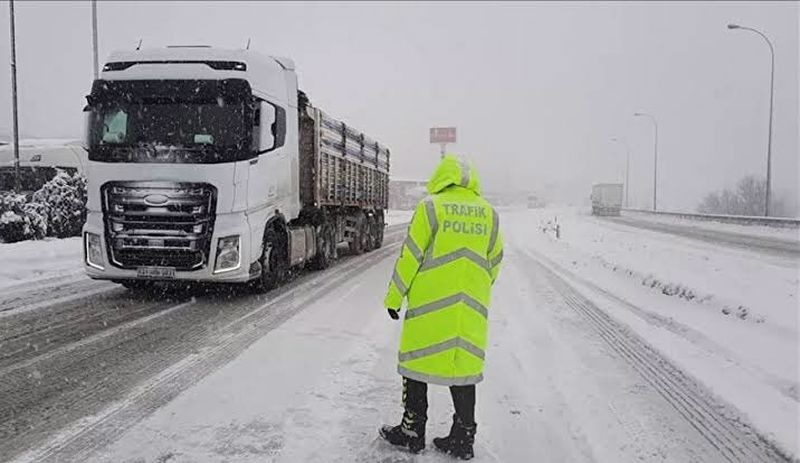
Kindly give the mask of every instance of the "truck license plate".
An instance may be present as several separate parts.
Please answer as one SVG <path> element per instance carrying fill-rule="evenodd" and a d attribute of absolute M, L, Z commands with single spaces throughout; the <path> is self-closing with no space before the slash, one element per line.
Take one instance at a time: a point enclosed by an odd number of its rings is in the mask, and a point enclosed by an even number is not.
<path fill-rule="evenodd" d="M 170 278 L 170 279 L 175 277 L 175 268 L 171 267 L 137 267 L 137 276 L 141 278 Z"/>

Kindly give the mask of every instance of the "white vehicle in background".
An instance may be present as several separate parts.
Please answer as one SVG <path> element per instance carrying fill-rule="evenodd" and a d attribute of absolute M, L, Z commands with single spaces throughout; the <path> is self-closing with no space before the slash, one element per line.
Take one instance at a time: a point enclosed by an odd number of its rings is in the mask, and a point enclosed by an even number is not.
<path fill-rule="evenodd" d="M 593 185 L 591 197 L 592 203 L 592 214 L 599 216 L 619 216 L 621 211 L 623 195 L 623 184 L 617 183 L 606 183 Z"/>
<path fill-rule="evenodd" d="M 119 52 L 111 56 L 87 98 L 88 214 L 84 231 L 85 269 L 91 278 L 112 280 L 134 288 L 143 281 L 172 280 L 223 282 L 252 282 L 263 291 L 281 284 L 290 269 L 307 265 L 323 269 L 337 256 L 337 246 L 346 243 L 355 254 L 381 247 L 388 196 L 389 150 L 361 132 L 311 106 L 304 94 L 298 90 L 294 64 L 290 59 L 269 57 L 247 50 L 226 50 L 195 46 Z"/>
<path fill-rule="evenodd" d="M 81 141 L 73 140 L 47 139 L 26 139 L 19 142 L 19 150 L 21 186 L 23 192 L 32 192 L 37 190 L 48 181 L 54 177 L 58 168 L 72 174 L 76 172 L 84 173 L 87 165 L 87 153 Z M 7 191 L 13 189 L 15 182 L 14 149 L 11 143 L 5 144 L 4 142 L 0 144 L 0 191 Z"/>

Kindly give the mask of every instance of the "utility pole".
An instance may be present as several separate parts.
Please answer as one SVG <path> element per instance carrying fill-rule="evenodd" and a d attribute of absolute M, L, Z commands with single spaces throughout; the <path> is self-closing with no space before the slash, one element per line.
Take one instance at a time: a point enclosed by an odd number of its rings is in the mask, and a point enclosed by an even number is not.
<path fill-rule="evenodd" d="M 624 145 L 626 149 L 625 179 L 624 183 L 625 187 L 625 209 L 629 208 L 629 171 L 630 151 L 630 147 L 626 140 L 615 137 L 611 138 L 611 142 L 612 141 L 620 143 Z"/>
<path fill-rule="evenodd" d="M 653 212 L 657 211 L 657 182 L 658 178 L 657 174 L 658 160 L 658 127 L 656 119 L 653 115 L 646 113 L 638 112 L 633 114 L 636 116 L 641 116 L 648 117 L 652 121 L 654 128 L 654 164 L 653 187 Z"/>
<path fill-rule="evenodd" d="M 92 28 L 93 50 L 93 71 L 94 79 L 97 80 L 99 71 L 98 46 L 97 14 L 97 0 L 91 0 L 92 12 Z"/>
<path fill-rule="evenodd" d="M 727 28 L 732 30 L 736 29 L 750 31 L 762 37 L 768 45 L 771 55 L 770 99 L 769 110 L 768 140 L 767 153 L 766 181 L 765 216 L 770 216 L 771 190 L 771 148 L 772 142 L 773 110 L 774 88 L 774 80 L 775 58 L 773 45 L 767 36 L 763 33 L 753 28 L 732 24 L 728 24 Z"/>
<path fill-rule="evenodd" d="M 14 0 L 10 0 L 9 4 L 10 18 L 10 34 L 11 56 L 10 58 L 12 94 L 12 116 L 14 161 L 15 177 L 15 190 L 18 194 L 21 190 L 21 179 L 19 153 L 18 107 L 17 104 L 17 81 L 16 64 L 15 41 L 15 23 Z"/>

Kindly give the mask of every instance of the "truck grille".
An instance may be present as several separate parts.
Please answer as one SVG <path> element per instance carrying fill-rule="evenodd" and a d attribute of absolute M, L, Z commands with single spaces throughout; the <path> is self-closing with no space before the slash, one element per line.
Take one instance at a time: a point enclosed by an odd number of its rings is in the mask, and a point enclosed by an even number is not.
<path fill-rule="evenodd" d="M 173 267 L 177 270 L 197 270 L 205 267 L 208 262 L 215 215 L 216 189 L 211 185 L 202 183 L 141 182 L 109 182 L 102 186 L 103 211 L 109 260 L 114 266 L 127 269 L 148 266 Z"/>

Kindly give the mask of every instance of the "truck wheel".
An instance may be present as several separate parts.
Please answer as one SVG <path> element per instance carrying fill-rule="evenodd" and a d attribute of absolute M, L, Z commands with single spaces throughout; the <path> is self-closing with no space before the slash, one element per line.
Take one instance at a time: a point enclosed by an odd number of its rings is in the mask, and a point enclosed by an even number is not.
<path fill-rule="evenodd" d="M 385 224 L 383 220 L 382 216 L 376 216 L 374 231 L 375 240 L 374 249 L 378 249 L 382 247 L 384 236 Z"/>
<path fill-rule="evenodd" d="M 276 288 L 286 279 L 287 272 L 287 268 L 283 243 L 274 234 L 270 233 L 265 240 L 264 248 L 262 252 L 261 261 L 261 273 L 255 284 L 256 290 L 260 292 L 266 292 Z"/>

